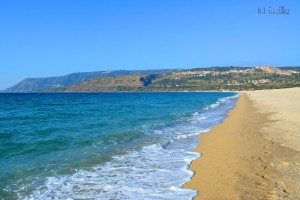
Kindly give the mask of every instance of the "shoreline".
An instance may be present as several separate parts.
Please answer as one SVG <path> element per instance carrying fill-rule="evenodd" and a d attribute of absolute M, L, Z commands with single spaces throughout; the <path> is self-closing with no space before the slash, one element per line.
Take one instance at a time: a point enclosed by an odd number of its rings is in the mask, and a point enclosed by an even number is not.
<path fill-rule="evenodd" d="M 189 167 L 190 170 L 194 171 L 194 175 L 189 182 L 185 183 L 184 188 L 192 189 L 198 191 L 198 195 L 194 199 L 265 199 L 280 198 L 291 199 L 300 198 L 300 183 L 297 184 L 297 180 L 300 180 L 300 152 L 292 148 L 288 143 L 285 145 L 267 136 L 273 133 L 274 124 L 281 119 L 272 118 L 276 113 L 280 112 L 273 108 L 265 109 L 265 106 L 259 105 L 259 99 L 254 91 L 249 93 L 248 91 L 241 94 L 234 108 L 228 113 L 228 117 L 220 124 L 214 127 L 208 132 L 204 133 L 198 137 L 200 141 L 194 151 L 201 153 L 201 157 L 192 161 Z M 272 90 L 262 91 L 262 94 L 268 94 Z M 287 89 L 283 89 L 278 92 L 280 97 L 283 90 L 285 93 Z M 295 89 L 300 93 L 300 88 Z M 282 132 L 276 133 L 281 134 Z"/>

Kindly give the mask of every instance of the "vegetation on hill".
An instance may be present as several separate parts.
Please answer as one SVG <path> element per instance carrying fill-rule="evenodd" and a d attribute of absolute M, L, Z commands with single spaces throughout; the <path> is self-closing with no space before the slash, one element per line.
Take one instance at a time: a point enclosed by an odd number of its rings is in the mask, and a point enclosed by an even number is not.
<path fill-rule="evenodd" d="M 221 68 L 201 69 L 197 69 L 185 71 L 180 71 L 171 73 L 166 76 L 158 78 L 149 86 L 155 90 L 168 90 L 172 91 L 174 90 L 178 91 L 189 90 L 187 91 L 202 90 L 206 91 L 209 90 L 245 90 L 268 89 L 291 87 L 300 86 L 300 76 L 299 72 L 295 71 L 287 70 L 283 70 L 275 68 L 268 67 L 252 68 Z"/>
<path fill-rule="evenodd" d="M 57 77 L 37 78 L 29 78 L 25 79 L 13 86 L 3 91 L 6 92 L 33 92 L 45 90 L 52 88 L 57 88 L 58 91 L 63 91 L 63 88 L 66 88 L 71 85 L 78 84 L 82 83 L 94 78 L 110 77 L 119 76 L 131 75 L 140 74 L 145 74 L 147 75 L 152 74 L 156 74 L 169 73 L 175 71 L 171 69 L 161 70 L 124 70 L 106 71 L 90 72 L 74 73 L 64 76 Z"/>
<path fill-rule="evenodd" d="M 92 79 L 86 82 L 79 84 L 72 85 L 68 87 L 64 87 L 51 89 L 44 91 L 50 92 L 54 92 L 52 91 L 59 92 L 92 92 L 119 91 L 134 91 L 135 89 L 143 86 L 143 82 L 140 81 L 141 77 L 140 75 L 129 75 L 125 76 L 107 77 L 102 78 Z"/>
<path fill-rule="evenodd" d="M 276 68 L 265 66 L 263 67 L 250 68 L 234 67 L 222 67 L 200 68 L 185 70 L 180 70 L 162 74 L 151 74 L 133 75 L 99 78 L 90 80 L 86 82 L 65 87 L 54 88 L 43 91 L 47 92 L 101 92 L 110 91 L 114 92 L 119 91 L 210 91 L 214 90 L 218 91 L 231 90 L 246 90 L 269 89 L 293 87 L 300 87 L 300 67 L 286 68 Z"/>

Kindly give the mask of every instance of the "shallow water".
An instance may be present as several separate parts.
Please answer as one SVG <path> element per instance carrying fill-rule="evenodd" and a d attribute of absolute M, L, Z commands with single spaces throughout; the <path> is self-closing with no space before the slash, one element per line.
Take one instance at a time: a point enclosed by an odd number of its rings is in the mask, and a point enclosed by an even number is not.
<path fill-rule="evenodd" d="M 201 155 L 191 152 L 198 142 L 196 135 L 201 134 L 220 122 L 226 117 L 226 113 L 234 106 L 237 97 L 235 93 L 76 93 L 71 94 L 0 94 L 0 197 L 6 199 L 124 199 L 191 199 L 196 195 L 196 191 L 180 188 L 192 176 L 192 172 L 187 169 L 189 163 Z"/>

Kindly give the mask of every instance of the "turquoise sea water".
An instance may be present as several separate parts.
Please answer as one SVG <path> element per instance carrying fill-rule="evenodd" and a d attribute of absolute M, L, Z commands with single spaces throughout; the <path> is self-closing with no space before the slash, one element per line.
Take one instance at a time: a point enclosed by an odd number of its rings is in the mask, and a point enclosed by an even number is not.
<path fill-rule="evenodd" d="M 0 94 L 0 199 L 191 199 L 196 195 L 196 191 L 180 188 L 184 183 L 189 180 L 193 173 L 188 170 L 188 164 L 200 155 L 191 151 L 198 143 L 196 136 L 206 131 L 223 120 L 228 112 L 235 104 L 237 97 L 236 93 L 72 93 L 68 94 Z"/>

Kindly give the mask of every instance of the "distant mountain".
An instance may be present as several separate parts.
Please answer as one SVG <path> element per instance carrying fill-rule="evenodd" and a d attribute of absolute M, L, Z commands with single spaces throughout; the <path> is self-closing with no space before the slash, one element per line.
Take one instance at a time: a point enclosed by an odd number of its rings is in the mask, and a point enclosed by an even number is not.
<path fill-rule="evenodd" d="M 82 83 L 94 78 L 110 77 L 130 75 L 139 74 L 159 74 L 168 73 L 176 71 L 172 69 L 165 69 L 161 70 L 123 70 L 107 71 L 87 72 L 77 73 L 73 73 L 68 75 L 56 77 L 38 78 L 27 78 L 23 80 L 15 85 L 3 91 L 3 92 L 18 93 L 35 92 L 45 90 L 52 88 L 58 88 L 58 92 L 61 87 L 63 88 L 70 85 Z"/>
<path fill-rule="evenodd" d="M 78 84 L 76 84 L 64 87 L 46 89 L 42 92 L 108 92 L 131 91 L 141 91 L 141 89 L 145 86 L 149 85 L 158 75 L 159 74 L 150 74 L 148 75 L 130 75 L 120 76 L 106 77 L 90 79 L 91 80 Z"/>
<path fill-rule="evenodd" d="M 261 66 L 257 67 L 222 67 L 200 68 L 187 70 L 183 70 L 170 73 L 163 76 L 158 76 L 147 88 L 148 91 L 197 91 L 228 90 L 232 91 L 237 90 L 249 90 L 272 89 L 296 87 L 300 87 L 300 67 L 286 68 L 278 68 L 267 66 Z"/>
<path fill-rule="evenodd" d="M 292 87 L 300 87 L 300 67 L 282 67 L 278 68 L 267 66 L 259 67 L 220 67 L 198 68 L 183 70 L 124 70 L 75 73 L 60 77 L 38 78 L 29 78 L 24 80 L 12 87 L 5 90 L 4 92 L 93 92 L 105 92 L 109 91 L 113 92 L 124 91 L 187 91 L 200 91 L 223 90 L 246 90 L 269 89 Z"/>
<path fill-rule="evenodd" d="M 192 91 L 241 90 L 248 90 L 269 89 L 293 87 L 300 87 L 300 73 L 299 68 L 276 68 L 268 66 L 263 66 L 254 68 L 246 67 L 222 67 L 200 68 L 185 70 L 179 70 L 167 73 L 159 74 L 139 74 L 122 76 L 95 78 L 85 82 L 64 87 L 54 88 L 42 91 L 45 92 L 104 92 L 139 91 L 143 92 L 152 91 Z"/>

